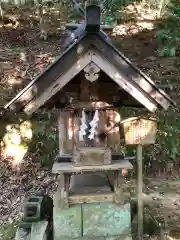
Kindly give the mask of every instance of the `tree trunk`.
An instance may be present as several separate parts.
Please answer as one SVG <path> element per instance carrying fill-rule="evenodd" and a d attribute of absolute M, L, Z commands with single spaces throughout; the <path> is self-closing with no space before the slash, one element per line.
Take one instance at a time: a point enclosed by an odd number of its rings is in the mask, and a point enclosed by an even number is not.
<path fill-rule="evenodd" d="M 159 18 L 162 17 L 165 11 L 165 9 L 169 2 L 169 0 L 161 0 L 159 3 L 159 7 L 158 16 Z"/>
<path fill-rule="evenodd" d="M 37 0 L 38 13 L 39 19 L 40 36 L 41 39 L 47 40 L 47 32 L 45 28 L 45 21 L 43 13 L 43 4 L 42 0 Z"/>
<path fill-rule="evenodd" d="M 2 1 L 0 0 L 0 14 L 2 21 L 4 18 L 4 12 L 2 6 Z"/>

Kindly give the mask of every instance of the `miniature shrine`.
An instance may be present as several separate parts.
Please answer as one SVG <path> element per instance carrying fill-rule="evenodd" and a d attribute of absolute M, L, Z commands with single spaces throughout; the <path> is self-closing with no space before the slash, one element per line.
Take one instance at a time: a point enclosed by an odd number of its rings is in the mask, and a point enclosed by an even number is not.
<path fill-rule="evenodd" d="M 53 165 L 52 171 L 57 177 L 58 188 L 53 200 L 47 196 L 32 196 L 25 202 L 23 218 L 16 234 L 16 239 L 47 240 L 51 231 L 52 234 L 50 239 L 57 240 L 89 239 L 124 240 L 132 239 L 131 230 L 131 220 L 130 193 L 124 190 L 124 178 L 121 173 L 122 169 L 132 169 L 131 157 L 121 155 L 119 149 L 120 143 L 138 145 L 138 155 L 141 161 L 142 145 L 154 143 L 157 128 L 155 119 L 141 119 L 135 118 L 126 120 L 122 119 L 120 113 L 121 107 L 143 107 L 154 113 L 158 108 L 167 109 L 174 102 L 143 73 L 132 64 L 121 52 L 116 49 L 100 24 L 100 7 L 96 5 L 88 5 L 85 11 L 81 9 L 85 16 L 85 21 L 75 29 L 73 35 L 67 39 L 63 53 L 43 74 L 33 81 L 10 102 L 5 107 L 5 115 L 22 111 L 31 116 L 38 109 L 55 107 L 59 109 L 59 116 L 57 120 L 59 132 L 59 151 Z M 142 166 L 139 181 L 139 199 L 142 190 Z M 141 128 L 146 129 L 141 133 Z M 143 202 L 139 200 L 139 205 Z M 137 122 L 139 126 L 137 131 Z"/>

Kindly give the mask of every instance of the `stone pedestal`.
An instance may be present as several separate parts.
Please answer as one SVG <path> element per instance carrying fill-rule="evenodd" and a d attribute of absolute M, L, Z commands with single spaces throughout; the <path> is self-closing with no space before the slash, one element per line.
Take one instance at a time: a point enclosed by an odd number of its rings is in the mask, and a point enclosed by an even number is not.
<path fill-rule="evenodd" d="M 54 240 L 90 240 L 88 239 L 95 240 L 99 239 L 106 240 L 131 240 L 131 223 L 130 204 L 126 203 L 128 204 L 118 206 L 114 204 L 108 203 L 96 203 L 92 204 L 78 204 L 71 207 L 67 209 L 57 209 L 55 205 L 54 210 Z"/>

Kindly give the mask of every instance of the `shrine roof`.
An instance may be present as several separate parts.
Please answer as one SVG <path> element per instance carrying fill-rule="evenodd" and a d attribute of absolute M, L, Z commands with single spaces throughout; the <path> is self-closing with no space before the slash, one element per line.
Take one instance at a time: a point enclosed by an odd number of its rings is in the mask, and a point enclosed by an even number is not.
<path fill-rule="evenodd" d="M 92 62 L 96 65 L 110 77 L 112 81 L 116 82 L 123 90 L 127 92 L 137 101 L 150 111 L 154 112 L 159 108 L 167 109 L 171 104 L 175 105 L 174 101 L 163 91 L 145 74 L 139 69 L 114 46 L 111 40 L 105 32 L 101 29 L 100 22 L 98 18 L 98 8 L 92 5 L 87 12 L 86 21 L 77 28 L 66 40 L 63 53 L 59 56 L 57 60 L 53 63 L 39 76 L 31 82 L 14 98 L 4 107 L 5 111 L 10 111 L 14 112 L 23 111 L 30 115 L 43 105 L 46 102 L 59 91 L 88 65 L 88 64 Z M 97 16 L 93 20 L 91 17 L 93 10 L 96 14 L 92 16 Z"/>

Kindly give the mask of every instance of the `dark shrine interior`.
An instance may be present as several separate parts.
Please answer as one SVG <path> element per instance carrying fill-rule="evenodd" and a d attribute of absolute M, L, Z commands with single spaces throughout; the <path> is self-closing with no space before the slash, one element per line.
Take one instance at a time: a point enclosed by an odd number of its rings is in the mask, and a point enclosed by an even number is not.
<path fill-rule="evenodd" d="M 46 108 L 50 109 L 54 107 L 57 108 L 63 108 L 68 106 L 72 103 L 77 103 L 81 101 L 87 102 L 90 101 L 98 101 L 105 102 L 116 107 L 144 107 L 140 103 L 135 100 L 132 96 L 121 88 L 108 76 L 101 70 L 99 76 L 98 80 L 91 82 L 85 79 L 83 69 L 78 75 L 67 84 L 42 106 L 42 108 Z"/>

